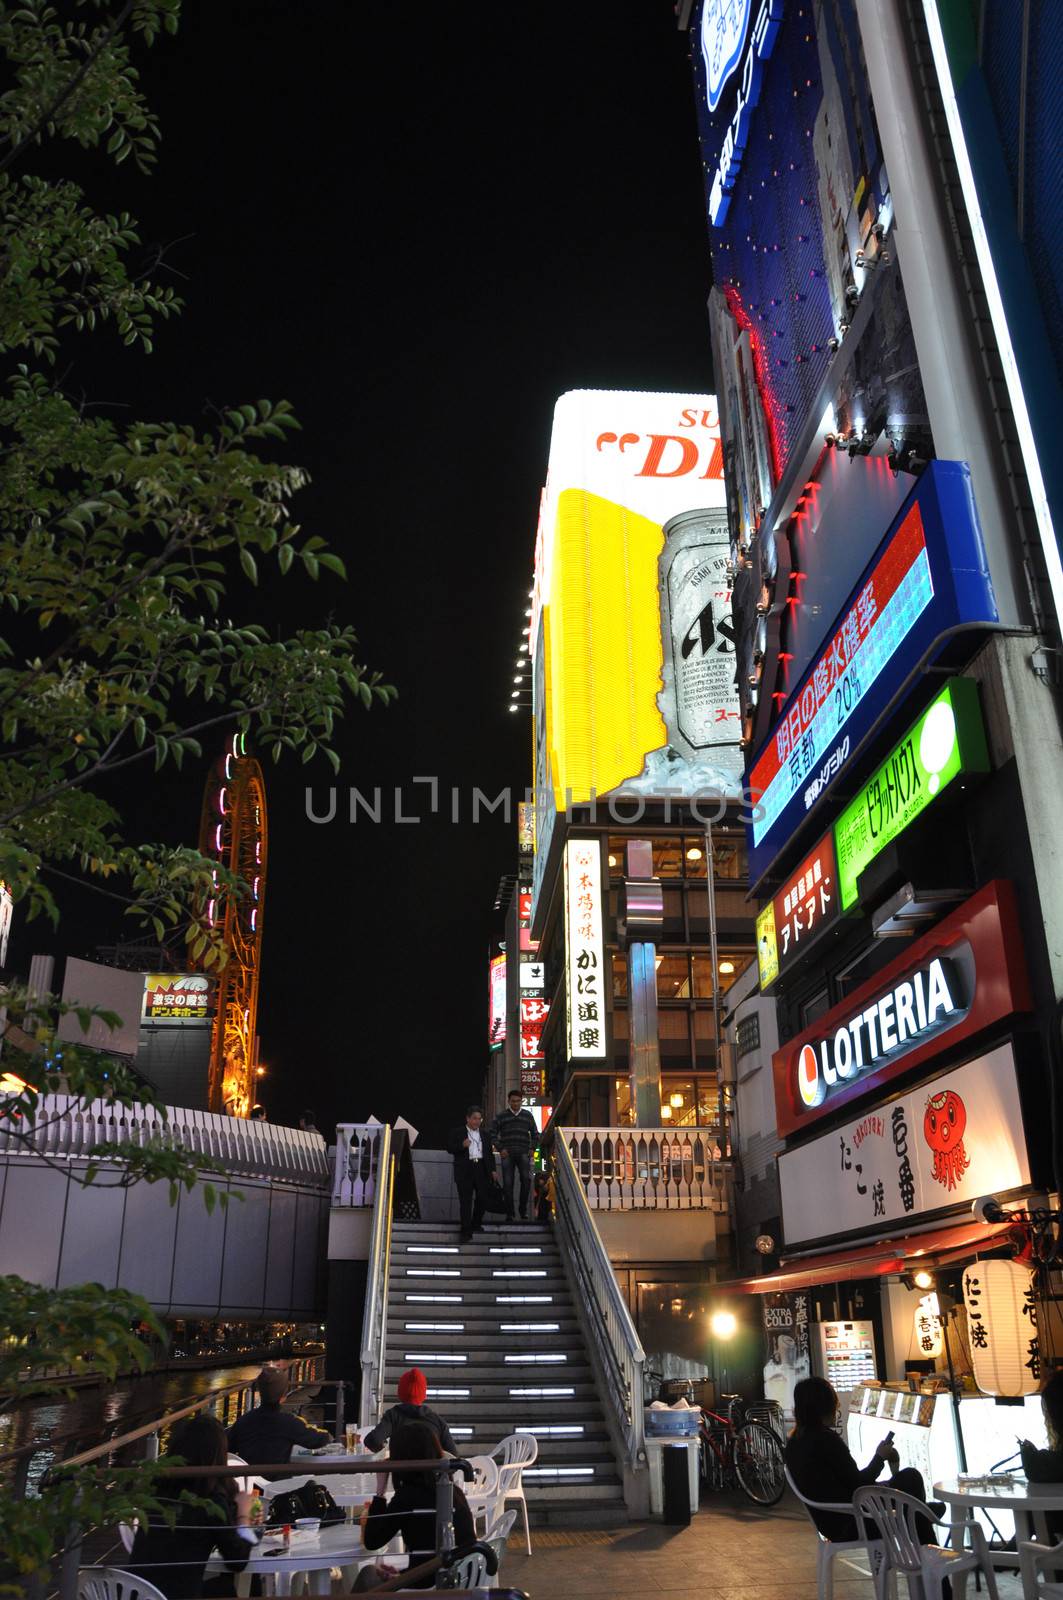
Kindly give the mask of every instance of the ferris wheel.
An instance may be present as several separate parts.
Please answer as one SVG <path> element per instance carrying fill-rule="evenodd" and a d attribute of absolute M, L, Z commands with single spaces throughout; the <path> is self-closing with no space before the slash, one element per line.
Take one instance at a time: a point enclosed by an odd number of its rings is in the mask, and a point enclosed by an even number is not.
<path fill-rule="evenodd" d="M 225 754 L 215 762 L 205 786 L 199 838 L 199 850 L 242 878 L 251 892 L 241 897 L 221 896 L 208 902 L 208 920 L 213 928 L 220 929 L 229 953 L 228 962 L 217 978 L 218 990 L 211 1049 L 209 1080 L 209 1109 L 246 1118 L 254 1101 L 257 1021 L 262 930 L 262 912 L 267 873 L 268 833 L 264 777 L 259 763 L 247 753 L 244 733 L 235 733 Z"/>

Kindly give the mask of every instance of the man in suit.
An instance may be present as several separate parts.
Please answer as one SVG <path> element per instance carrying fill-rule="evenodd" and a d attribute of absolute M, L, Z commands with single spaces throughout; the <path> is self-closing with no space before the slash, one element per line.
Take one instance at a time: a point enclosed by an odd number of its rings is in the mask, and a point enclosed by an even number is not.
<path fill-rule="evenodd" d="M 454 1159 L 454 1176 L 459 1198 L 460 1212 L 460 1242 L 470 1241 L 474 1232 L 481 1228 L 492 1182 L 495 1178 L 495 1157 L 489 1133 L 483 1126 L 482 1108 L 475 1105 L 468 1108 L 464 1124 L 452 1133 L 447 1146 Z"/>

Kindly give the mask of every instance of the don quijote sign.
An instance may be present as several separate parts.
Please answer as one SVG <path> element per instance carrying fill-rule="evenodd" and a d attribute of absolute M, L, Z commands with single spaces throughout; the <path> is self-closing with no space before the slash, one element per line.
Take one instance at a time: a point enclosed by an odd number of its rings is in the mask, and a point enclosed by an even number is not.
<path fill-rule="evenodd" d="M 778 1131 L 783 1136 L 792 1135 L 863 1094 L 1031 1006 L 1013 885 L 994 879 L 877 975 L 773 1054 L 773 1069 Z"/>

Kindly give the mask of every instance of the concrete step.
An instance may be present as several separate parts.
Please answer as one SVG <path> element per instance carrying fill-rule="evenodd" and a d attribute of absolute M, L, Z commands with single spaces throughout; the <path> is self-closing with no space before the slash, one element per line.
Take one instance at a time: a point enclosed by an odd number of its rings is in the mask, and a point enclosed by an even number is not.
<path fill-rule="evenodd" d="M 387 1364 L 389 1369 L 402 1363 L 402 1371 L 411 1366 L 421 1366 L 427 1375 L 430 1368 L 438 1370 L 453 1365 L 487 1372 L 532 1366 L 545 1369 L 570 1369 L 575 1366 L 588 1366 L 587 1358 L 581 1342 L 571 1337 L 516 1334 L 485 1339 L 481 1336 L 459 1335 L 431 1335 L 396 1329 L 394 1339 L 388 1334 Z"/>
<path fill-rule="evenodd" d="M 579 1345 L 582 1340 L 580 1326 L 574 1314 L 557 1313 L 553 1316 L 517 1316 L 509 1309 L 492 1305 L 473 1308 L 420 1307 L 416 1304 L 389 1310 L 388 1329 L 388 1346 L 411 1337 L 428 1341 L 428 1349 L 446 1345 L 448 1341 L 469 1340 L 475 1343 L 487 1338 L 493 1346 L 504 1350 L 527 1347 L 530 1341 L 546 1340 L 545 1348 L 561 1347 L 559 1340 Z M 455 1315 L 444 1315 L 451 1308 Z"/>
<path fill-rule="evenodd" d="M 533 1530 L 537 1528 L 585 1528 L 594 1530 L 625 1526 L 629 1521 L 626 1505 L 618 1494 L 609 1500 L 579 1501 L 568 1500 L 564 1502 L 529 1500 L 529 1521 Z M 511 1536 L 510 1549 L 523 1553 L 523 1546 L 512 1541 L 520 1539 L 516 1528 Z"/>
<path fill-rule="evenodd" d="M 484 1290 L 495 1285 L 528 1285 L 526 1293 L 567 1291 L 567 1281 L 557 1268 L 550 1265 L 496 1265 L 494 1261 L 452 1263 L 445 1259 L 410 1259 L 392 1263 L 390 1289 L 397 1288 L 415 1280 L 424 1285 L 439 1284 L 441 1293 L 448 1284 Z M 509 1291 L 503 1287 L 497 1292 L 522 1292 L 518 1286 Z"/>
<path fill-rule="evenodd" d="M 511 1306 L 522 1307 L 522 1314 L 547 1316 L 555 1306 L 573 1307 L 567 1285 L 533 1280 L 524 1287 L 522 1281 L 496 1280 L 474 1284 L 460 1279 L 409 1279 L 405 1276 L 393 1280 L 388 1296 L 389 1314 L 396 1308 L 412 1305 L 423 1305 L 439 1309 L 440 1315 L 458 1315 L 457 1307 L 489 1309 Z"/>

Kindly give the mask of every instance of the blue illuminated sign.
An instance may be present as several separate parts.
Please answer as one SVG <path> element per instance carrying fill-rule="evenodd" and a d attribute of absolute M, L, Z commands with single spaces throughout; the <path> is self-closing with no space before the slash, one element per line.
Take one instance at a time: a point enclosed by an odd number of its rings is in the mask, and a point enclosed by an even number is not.
<path fill-rule="evenodd" d="M 752 0 L 705 0 L 701 20 L 701 46 L 706 72 L 706 93 L 709 110 L 714 112 L 719 104 L 724 87 L 737 66 L 745 43 L 752 7 Z"/>
<path fill-rule="evenodd" d="M 925 471 L 860 578 L 810 666 L 782 705 L 769 737 L 747 769 L 749 793 L 761 812 L 749 826 L 750 878 L 754 884 L 801 829 L 877 725 L 912 675 L 936 654 L 952 631 L 997 621 L 998 615 L 973 500 L 969 469 L 961 462 L 933 462 Z"/>

